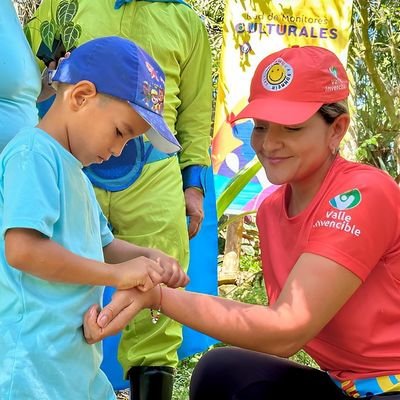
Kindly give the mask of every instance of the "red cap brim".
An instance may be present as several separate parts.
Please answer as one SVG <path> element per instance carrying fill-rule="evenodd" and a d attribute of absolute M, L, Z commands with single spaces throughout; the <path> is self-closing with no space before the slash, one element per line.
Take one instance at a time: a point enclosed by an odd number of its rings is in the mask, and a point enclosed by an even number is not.
<path fill-rule="evenodd" d="M 237 115 L 230 120 L 231 123 L 241 119 L 249 118 L 262 120 L 283 125 L 296 125 L 304 122 L 313 116 L 321 107 L 325 103 L 319 102 L 300 102 L 277 99 L 267 99 L 254 99 Z"/>

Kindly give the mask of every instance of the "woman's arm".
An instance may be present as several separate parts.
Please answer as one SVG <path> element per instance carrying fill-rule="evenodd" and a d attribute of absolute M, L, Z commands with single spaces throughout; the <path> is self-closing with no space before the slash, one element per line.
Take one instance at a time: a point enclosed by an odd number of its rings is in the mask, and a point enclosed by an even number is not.
<path fill-rule="evenodd" d="M 251 305 L 217 297 L 166 288 L 162 288 L 162 313 L 194 329 L 216 338 L 225 343 L 253 350 L 287 357 L 293 355 L 321 330 L 351 296 L 361 283 L 359 278 L 342 266 L 326 258 L 312 254 L 303 254 L 294 267 L 276 303 L 269 307 L 258 305 Z M 117 292 L 111 303 L 104 308 L 98 317 L 95 307 L 85 316 L 85 335 L 88 341 L 92 343 L 119 330 L 139 311 L 143 308 L 157 307 L 159 303 L 159 291 L 155 288 L 145 294 L 134 291 Z M 115 316 L 109 325 L 105 324 Z M 96 320 L 100 326 L 95 326 Z"/>

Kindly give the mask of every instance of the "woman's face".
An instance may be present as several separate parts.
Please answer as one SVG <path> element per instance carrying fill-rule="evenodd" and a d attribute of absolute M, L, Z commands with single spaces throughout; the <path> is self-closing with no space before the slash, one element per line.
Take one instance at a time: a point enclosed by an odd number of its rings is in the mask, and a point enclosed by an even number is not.
<path fill-rule="evenodd" d="M 287 183 L 292 184 L 306 183 L 322 173 L 324 177 L 333 159 L 332 152 L 339 144 L 341 136 L 338 140 L 336 123 L 340 116 L 329 126 L 320 115 L 316 113 L 308 120 L 300 124 L 287 126 L 260 120 L 254 120 L 255 125 L 252 135 L 252 146 L 265 170 L 268 178 L 271 183 L 278 185 Z"/>

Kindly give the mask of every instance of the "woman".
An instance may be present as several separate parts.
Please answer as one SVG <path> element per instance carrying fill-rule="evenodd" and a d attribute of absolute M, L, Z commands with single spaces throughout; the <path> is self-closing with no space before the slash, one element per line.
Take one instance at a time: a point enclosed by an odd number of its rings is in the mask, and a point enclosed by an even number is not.
<path fill-rule="evenodd" d="M 85 317 L 85 331 L 88 342 L 95 341 L 121 327 L 140 309 L 156 307 L 169 317 L 235 346 L 212 350 L 201 359 L 194 372 L 191 383 L 191 399 L 267 399 L 304 397 L 309 400 L 361 398 L 372 399 L 383 393 L 400 392 L 400 219 L 400 191 L 394 180 L 384 172 L 373 167 L 344 160 L 338 153 L 339 145 L 349 126 L 349 116 L 346 105 L 348 94 L 348 80 L 344 67 L 333 53 L 320 47 L 307 46 L 287 48 L 267 56 L 259 65 L 252 80 L 249 103 L 235 119 L 250 118 L 254 120 L 252 143 L 271 183 L 282 186 L 264 201 L 257 213 L 264 276 L 269 302 L 269 307 L 248 304 L 161 287 L 144 294 L 133 291 L 117 293 L 112 303 L 98 315 L 93 310 Z M 314 358 L 322 369 L 303 366 L 286 359 L 303 348 Z M 400 394 L 390 394 L 390 399 L 400 398 Z"/>
<path fill-rule="evenodd" d="M 41 89 L 41 83 L 40 72 L 25 36 L 13 5 L 12 0 L 5 0 L 0 2 L 0 42 L 1 46 L 0 65 L 0 152 L 11 138 L 17 133 L 20 128 L 26 125 L 35 126 L 38 120 L 36 105 L 36 101 Z"/>
<path fill-rule="evenodd" d="M 42 87 L 41 75 L 33 54 L 24 34 L 13 4 L 12 0 L 4 0 L 0 2 L 0 46 L 1 50 L 0 61 L 0 152 L 23 126 L 35 126 L 38 122 L 38 112 L 36 106 L 37 99 L 44 100 L 51 96 L 54 92 L 46 82 Z M 49 68 L 55 68 L 56 62 L 51 62 Z"/>

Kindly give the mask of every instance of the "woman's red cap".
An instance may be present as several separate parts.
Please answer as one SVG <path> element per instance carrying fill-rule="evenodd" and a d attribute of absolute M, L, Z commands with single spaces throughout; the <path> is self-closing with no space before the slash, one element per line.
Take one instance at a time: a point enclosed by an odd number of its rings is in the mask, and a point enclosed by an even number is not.
<path fill-rule="evenodd" d="M 316 46 L 293 46 L 273 53 L 264 58 L 257 67 L 251 83 L 249 103 L 239 114 L 232 118 L 231 122 L 246 118 L 252 118 L 276 123 L 284 125 L 294 125 L 304 122 L 317 112 L 322 105 L 336 102 L 346 99 L 349 94 L 349 81 L 344 66 L 336 55 L 328 49 Z"/>

